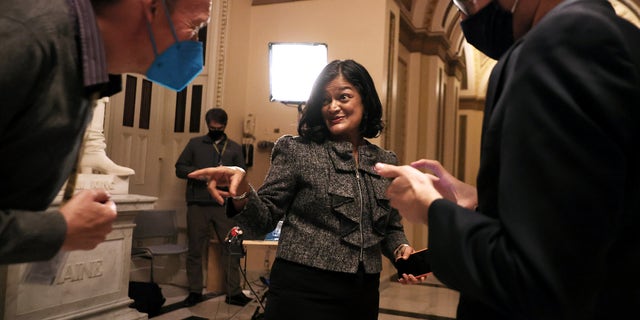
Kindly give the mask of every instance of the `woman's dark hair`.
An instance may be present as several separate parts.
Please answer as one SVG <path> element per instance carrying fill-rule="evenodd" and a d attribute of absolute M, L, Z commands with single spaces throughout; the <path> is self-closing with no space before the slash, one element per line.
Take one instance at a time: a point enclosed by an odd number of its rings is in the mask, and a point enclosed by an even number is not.
<path fill-rule="evenodd" d="M 367 70 L 360 64 L 353 60 L 334 60 L 324 67 L 313 85 L 311 93 L 299 121 L 298 128 L 298 134 L 303 137 L 316 142 L 320 143 L 329 138 L 330 133 L 325 123 L 322 113 L 322 108 L 325 104 L 326 88 L 329 83 L 341 75 L 351 84 L 355 87 L 361 97 L 363 106 L 363 117 L 360 126 L 360 132 L 363 137 L 368 138 L 373 138 L 378 136 L 381 132 L 384 126 L 382 119 L 382 105 L 378 95 L 373 81 Z"/>

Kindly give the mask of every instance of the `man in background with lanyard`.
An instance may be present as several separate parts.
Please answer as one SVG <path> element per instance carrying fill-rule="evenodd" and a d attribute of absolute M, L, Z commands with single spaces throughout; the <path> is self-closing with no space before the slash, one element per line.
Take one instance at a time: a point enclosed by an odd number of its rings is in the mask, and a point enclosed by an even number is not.
<path fill-rule="evenodd" d="M 187 208 L 187 229 L 189 250 L 186 265 L 190 293 L 184 302 L 188 307 L 203 301 L 203 294 L 202 254 L 210 238 L 209 229 L 209 223 L 213 225 L 218 241 L 222 244 L 226 235 L 234 226 L 233 220 L 227 218 L 225 207 L 218 204 L 210 195 L 207 189 L 206 181 L 188 179 L 187 175 L 193 171 L 202 168 L 220 166 L 236 166 L 246 169 L 241 146 L 228 138 L 224 132 L 228 119 L 227 113 L 222 108 L 214 108 L 207 111 L 204 119 L 210 132 L 203 136 L 192 138 L 185 147 L 175 165 L 177 178 L 187 179 L 186 196 Z M 225 279 L 226 303 L 243 306 L 252 300 L 243 294 L 239 284 L 240 280 L 239 265 L 241 256 L 231 256 L 227 248 L 223 246 L 222 261 L 225 270 Z"/>

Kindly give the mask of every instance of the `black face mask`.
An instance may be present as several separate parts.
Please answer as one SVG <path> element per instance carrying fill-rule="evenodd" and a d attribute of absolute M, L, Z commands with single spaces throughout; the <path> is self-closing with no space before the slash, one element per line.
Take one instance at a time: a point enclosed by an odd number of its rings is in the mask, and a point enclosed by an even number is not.
<path fill-rule="evenodd" d="M 486 55 L 497 61 L 514 43 L 513 30 L 513 17 L 512 12 L 504 9 L 494 1 L 483 8 L 475 14 L 462 21 L 461 26 L 466 39 L 471 44 Z"/>
<path fill-rule="evenodd" d="M 209 130 L 208 136 L 214 141 L 216 141 L 223 137 L 224 133 L 224 131 L 222 130 Z"/>

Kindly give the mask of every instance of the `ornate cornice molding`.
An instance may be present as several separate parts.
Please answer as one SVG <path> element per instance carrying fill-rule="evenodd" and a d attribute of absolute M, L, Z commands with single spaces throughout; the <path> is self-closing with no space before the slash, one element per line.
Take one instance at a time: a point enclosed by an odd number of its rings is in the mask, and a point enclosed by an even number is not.
<path fill-rule="evenodd" d="M 459 110 L 467 110 L 484 111 L 485 100 L 484 98 L 468 97 L 460 97 L 460 101 Z"/>
<path fill-rule="evenodd" d="M 446 65 L 446 71 L 449 76 L 454 76 L 458 79 L 462 79 L 462 76 L 466 67 L 464 62 L 461 57 L 455 56 L 451 53 L 451 43 L 444 33 L 430 34 L 423 32 L 416 32 L 410 24 L 402 17 L 400 24 L 400 35 L 399 40 L 402 45 L 406 47 L 409 52 L 416 53 L 416 52 L 430 56 L 438 56 Z"/>

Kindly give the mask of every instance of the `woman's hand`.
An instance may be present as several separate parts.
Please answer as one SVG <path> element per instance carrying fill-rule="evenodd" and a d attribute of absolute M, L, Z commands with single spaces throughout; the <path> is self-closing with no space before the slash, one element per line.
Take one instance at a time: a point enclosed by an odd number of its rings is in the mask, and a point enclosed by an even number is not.
<path fill-rule="evenodd" d="M 426 275 L 415 277 L 414 275 L 410 274 L 403 273 L 401 278 L 398 279 L 399 282 L 403 284 L 417 284 L 423 282 L 427 277 Z M 406 244 L 401 247 L 399 251 L 396 255 L 396 260 L 401 259 L 407 259 L 415 252 L 414 248 Z"/>
<path fill-rule="evenodd" d="M 424 275 L 422 276 L 416 277 L 413 275 L 408 275 L 403 273 L 401 278 L 397 279 L 400 283 L 405 285 L 410 284 L 417 284 L 421 283 L 425 281 L 428 275 Z"/>
<path fill-rule="evenodd" d="M 212 167 L 196 170 L 188 174 L 189 178 L 207 181 L 207 188 L 212 197 L 220 204 L 224 204 L 224 198 L 231 197 L 247 192 L 251 189 L 247 180 L 246 182 L 246 171 L 240 167 L 232 166 L 219 166 L 217 167 Z M 222 187 L 228 187 L 228 191 L 219 189 Z"/>

